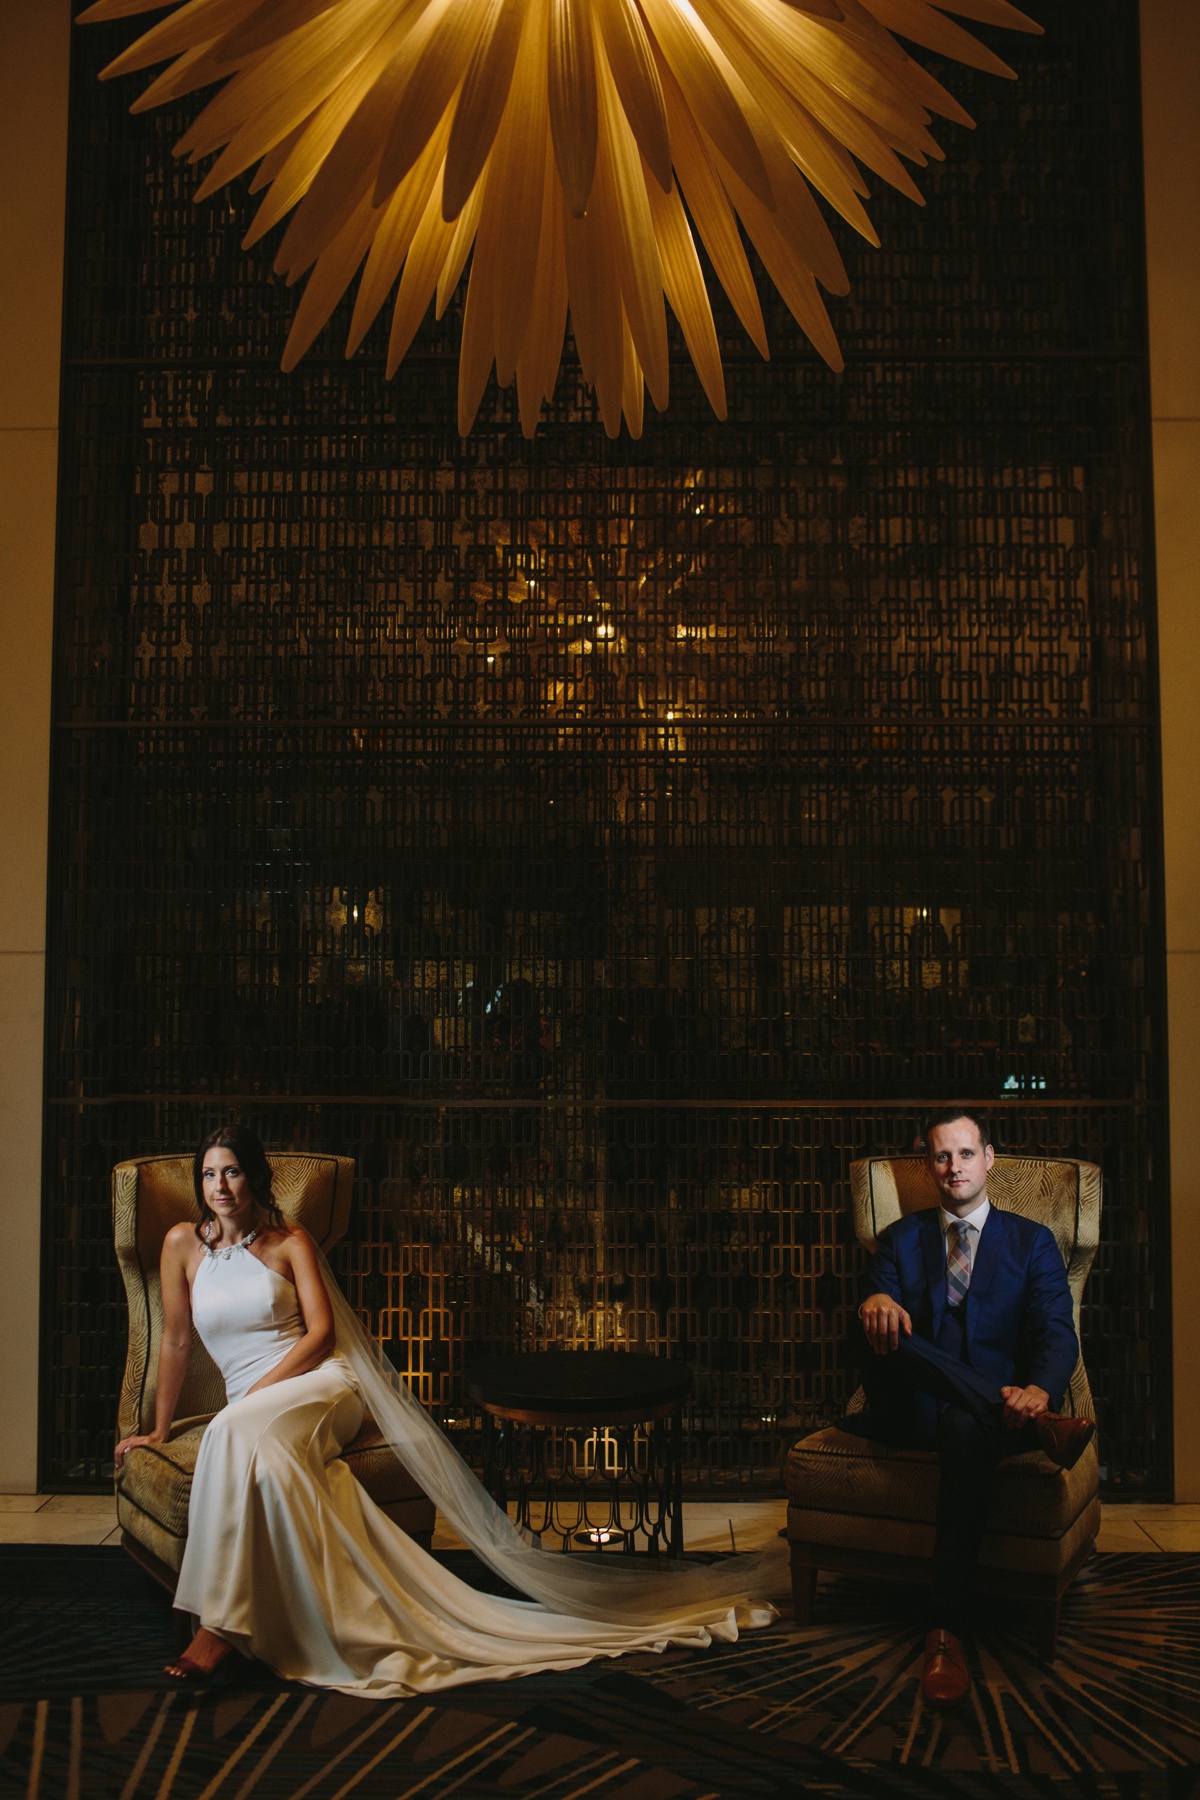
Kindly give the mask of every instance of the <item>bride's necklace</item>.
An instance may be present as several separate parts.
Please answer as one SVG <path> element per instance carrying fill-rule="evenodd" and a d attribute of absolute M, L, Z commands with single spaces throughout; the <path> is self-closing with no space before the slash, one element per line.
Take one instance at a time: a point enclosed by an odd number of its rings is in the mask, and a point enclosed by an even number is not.
<path fill-rule="evenodd" d="M 209 1256 L 214 1259 L 229 1260 L 235 1251 L 246 1248 L 256 1240 L 261 1234 L 261 1227 L 255 1227 L 247 1233 L 238 1241 L 222 1248 L 215 1248 L 205 1240 L 205 1248 Z"/>

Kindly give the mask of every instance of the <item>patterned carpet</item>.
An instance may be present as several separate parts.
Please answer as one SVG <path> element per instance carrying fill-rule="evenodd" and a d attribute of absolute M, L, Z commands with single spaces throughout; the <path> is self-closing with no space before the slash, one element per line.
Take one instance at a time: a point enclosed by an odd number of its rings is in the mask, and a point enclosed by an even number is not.
<path fill-rule="evenodd" d="M 1099 1555 L 1085 1568 L 1066 1600 L 1058 1654 L 1050 1666 L 1037 1660 L 1019 1614 L 996 1611 L 982 1620 L 972 1660 L 975 1686 L 964 1706 L 934 1713 L 920 1702 L 920 1644 L 905 1627 L 904 1599 L 864 1583 L 845 1581 L 829 1586 L 823 1609 L 826 1622 L 802 1631 L 783 1629 L 696 1657 L 674 1653 L 651 1668 L 637 1658 L 641 1676 L 695 1710 L 739 1724 L 766 1739 L 799 1743 L 844 1758 L 951 1772 L 985 1771 L 1060 1778 L 1094 1773 L 1195 1768 L 1200 1761 L 1200 1556 Z"/>
<path fill-rule="evenodd" d="M 163 1689 L 156 1672 L 172 1647 L 171 1617 L 162 1598 L 116 1550 L 4 1548 L 0 1558 L 0 1793 L 28 1800 L 249 1800 L 407 1800 L 407 1796 L 537 1796 L 555 1800 L 711 1800 L 815 1791 L 834 1800 L 899 1796 L 1093 1796 L 1107 1800 L 1186 1800 L 1200 1791 L 1200 1557 L 1157 1555 L 1096 1557 L 1067 1599 L 1059 1657 L 1049 1666 L 1033 1659 L 1016 1615 L 984 1620 L 975 1654 L 976 1690 L 964 1706 L 933 1717 L 919 1704 L 917 1648 L 903 1612 L 909 1598 L 841 1580 L 821 1588 L 819 1623 L 803 1632 L 784 1624 L 729 1647 L 623 1659 L 575 1672 L 472 1687 L 433 1701 L 367 1702 L 287 1686 L 257 1666 L 239 1663 L 228 1685 L 200 1698 Z"/>

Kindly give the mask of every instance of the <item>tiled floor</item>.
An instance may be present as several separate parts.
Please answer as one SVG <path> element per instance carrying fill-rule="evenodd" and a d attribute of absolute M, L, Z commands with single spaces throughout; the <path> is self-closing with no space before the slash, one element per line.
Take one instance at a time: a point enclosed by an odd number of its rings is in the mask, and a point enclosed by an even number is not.
<path fill-rule="evenodd" d="M 109 1496 L 0 1494 L 0 1543 L 98 1544 L 118 1541 L 114 1501 Z M 1200 1550 L 1200 1504 L 1169 1505 L 1107 1504 L 1097 1545 L 1101 1551 L 1183 1552 Z M 688 1550 L 757 1549 L 773 1543 L 785 1517 L 782 1499 L 735 1503 L 692 1503 L 685 1505 L 685 1540 Z M 456 1548 L 460 1540 L 440 1523 L 433 1542 L 436 1548 Z"/>
<path fill-rule="evenodd" d="M 0 1543 L 98 1544 L 119 1539 L 115 1516 L 115 1500 L 109 1495 L 8 1495 L 0 1495 Z"/>
<path fill-rule="evenodd" d="M 1200 1504 L 1160 1505 L 1134 1505 L 1111 1504 L 1104 1507 L 1101 1532 L 1097 1541 L 1098 1549 L 1118 1551 L 1157 1550 L 1167 1552 L 1200 1551 Z"/>

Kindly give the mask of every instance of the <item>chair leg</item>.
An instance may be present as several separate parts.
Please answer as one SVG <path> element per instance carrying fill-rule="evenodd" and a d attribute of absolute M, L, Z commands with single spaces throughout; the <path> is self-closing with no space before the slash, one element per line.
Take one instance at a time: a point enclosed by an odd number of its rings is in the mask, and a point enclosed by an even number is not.
<path fill-rule="evenodd" d="M 795 1623 L 801 1627 L 813 1624 L 818 1570 L 793 1549 L 791 1560 L 791 1575 Z"/>
<path fill-rule="evenodd" d="M 1061 1596 L 1055 1596 L 1052 1600 L 1038 1605 L 1035 1614 L 1035 1633 L 1038 1656 L 1045 1661 L 1051 1661 L 1055 1657 L 1060 1622 Z"/>

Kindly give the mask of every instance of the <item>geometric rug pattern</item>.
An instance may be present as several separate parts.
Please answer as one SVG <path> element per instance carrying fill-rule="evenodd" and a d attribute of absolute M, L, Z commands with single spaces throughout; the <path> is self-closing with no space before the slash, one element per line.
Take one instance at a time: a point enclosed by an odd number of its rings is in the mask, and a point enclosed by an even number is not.
<path fill-rule="evenodd" d="M 475 1686 L 430 1700 L 368 1701 L 281 1684 L 259 1666 L 238 1662 L 227 1685 L 200 1695 L 165 1689 L 143 1662 L 171 1654 L 170 1613 L 123 1555 L 106 1550 L 0 1560 L 0 1795 L 32 1800 L 280 1800 L 430 1800 L 440 1795 L 538 1797 L 554 1800 L 720 1800 L 812 1792 L 838 1800 L 883 1800 L 884 1795 L 1094 1797 L 1098 1800 L 1200 1800 L 1200 1558 L 1157 1554 L 1095 1557 L 1066 1601 L 1058 1657 L 1048 1666 L 1035 1660 L 1017 1614 L 985 1617 L 973 1652 L 975 1688 L 965 1705 L 932 1715 L 920 1705 L 918 1656 L 903 1593 L 844 1579 L 821 1585 L 817 1623 L 800 1631 L 785 1623 L 727 1646 L 594 1664 L 578 1671 Z M 57 1679 L 48 1680 L 47 1625 L 58 1645 Z"/>
<path fill-rule="evenodd" d="M 1200 1556 L 1106 1555 L 1091 1560 L 1065 1599 L 1058 1651 L 1051 1665 L 1038 1660 L 1017 1614 L 985 1613 L 972 1654 L 973 1691 L 962 1707 L 935 1711 L 924 1707 L 920 1694 L 921 1649 L 896 1601 L 866 1583 L 842 1581 L 825 1597 L 824 1622 L 802 1631 L 787 1629 L 748 1637 L 729 1649 L 718 1646 L 701 1656 L 669 1654 L 674 1670 L 637 1658 L 639 1673 L 695 1710 L 738 1723 L 757 1734 L 891 1766 L 1062 1777 L 1121 1771 L 1191 1769 L 1200 1763 Z"/>

